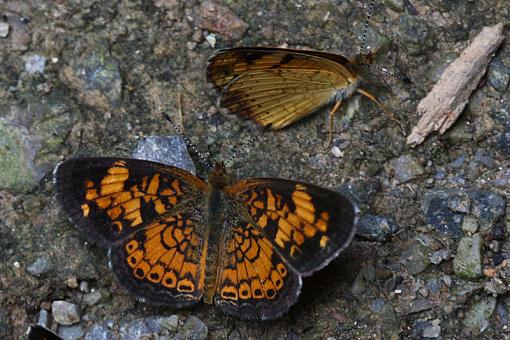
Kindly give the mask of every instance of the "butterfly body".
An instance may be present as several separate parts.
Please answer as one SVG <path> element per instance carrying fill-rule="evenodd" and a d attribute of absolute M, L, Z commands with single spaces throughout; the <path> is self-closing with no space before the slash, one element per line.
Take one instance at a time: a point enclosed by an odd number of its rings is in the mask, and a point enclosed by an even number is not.
<path fill-rule="evenodd" d="M 209 176 L 207 182 L 181 169 L 158 163 L 133 159 L 111 158 L 78 158 L 63 162 L 54 170 L 57 198 L 76 226 L 91 239 L 108 248 L 110 266 L 122 284 L 139 298 L 151 303 L 176 307 L 192 305 L 203 299 L 207 303 L 213 303 L 225 312 L 242 318 L 267 319 L 278 317 L 297 301 L 302 282 L 300 277 L 310 275 L 330 262 L 350 243 L 356 229 L 358 210 L 350 201 L 339 193 L 308 184 L 280 179 L 267 178 L 236 180 L 221 163 L 216 165 Z"/>

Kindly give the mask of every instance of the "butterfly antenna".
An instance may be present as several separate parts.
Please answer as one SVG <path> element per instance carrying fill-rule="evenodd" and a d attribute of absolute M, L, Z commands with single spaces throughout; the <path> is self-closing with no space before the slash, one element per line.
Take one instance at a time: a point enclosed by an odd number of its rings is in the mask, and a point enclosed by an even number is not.
<path fill-rule="evenodd" d="M 360 50 L 360 54 L 363 54 L 365 47 L 366 40 L 368 28 L 369 21 L 371 16 L 375 0 L 372 0 L 369 7 L 367 17 L 365 24 L 364 31 L 363 33 L 361 46 Z"/>
<path fill-rule="evenodd" d="M 407 84 L 412 84 L 412 82 L 410 78 L 404 75 L 402 76 L 395 74 L 389 71 L 385 68 L 374 64 L 367 64 L 367 65 L 369 68 L 377 70 L 380 73 L 390 76 L 394 78 L 402 81 Z"/>
<path fill-rule="evenodd" d="M 268 124 L 258 131 L 258 132 L 243 143 L 237 148 L 236 148 L 231 156 L 224 164 L 228 167 L 231 162 L 242 152 L 247 149 L 248 146 L 250 145 L 264 133 L 271 128 L 271 124 Z"/>
<path fill-rule="evenodd" d="M 199 157 L 203 164 L 205 164 L 208 169 L 212 169 L 212 166 L 208 160 L 204 157 L 202 153 L 200 153 L 191 141 L 187 138 L 179 127 L 174 122 L 169 115 L 164 112 L 161 112 L 162 116 L 171 124 L 177 134 L 179 134 L 184 140 L 187 146 L 193 150 Z"/>

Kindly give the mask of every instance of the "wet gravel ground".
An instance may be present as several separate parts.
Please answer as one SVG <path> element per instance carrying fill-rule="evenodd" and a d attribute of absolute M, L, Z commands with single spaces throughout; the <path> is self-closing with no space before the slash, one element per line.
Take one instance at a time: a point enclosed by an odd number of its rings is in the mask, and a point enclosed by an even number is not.
<path fill-rule="evenodd" d="M 174 135 L 171 127 L 157 112 L 162 108 L 183 125 L 185 134 L 209 160 L 225 160 L 256 131 L 253 124 L 220 113 L 215 106 L 217 95 L 205 81 L 206 60 L 217 47 L 262 45 L 325 50 L 353 57 L 359 50 L 368 1 L 191 1 L 165 0 L 143 1 L 32 1 L 0 1 L 0 134 L 0 338 L 21 338 L 30 324 L 43 323 L 67 339 L 133 339 L 145 336 L 185 339 L 222 338 L 338 339 L 471 338 L 503 339 L 510 337 L 510 259 L 509 225 L 510 221 L 510 40 L 507 26 L 505 39 L 458 122 L 443 136 L 433 135 L 415 150 L 407 147 L 398 127 L 367 99 L 354 96 L 344 106 L 334 124 L 333 147 L 326 153 L 319 152 L 327 138 L 327 108 L 283 131 L 265 133 L 234 160 L 231 170 L 240 177 L 280 177 L 300 180 L 347 192 L 362 209 L 361 229 L 351 246 L 326 268 L 306 280 L 299 302 L 276 322 L 238 321 L 205 304 L 182 310 L 158 308 L 139 303 L 120 286 L 109 269 L 105 250 L 87 242 L 56 205 L 50 171 L 60 160 L 73 156 L 130 156 L 142 137 Z M 377 62 L 395 73 L 406 73 L 414 83 L 409 86 L 395 79 L 376 76 L 363 87 L 376 95 L 403 123 L 408 133 L 418 120 L 415 109 L 445 68 L 483 27 L 510 20 L 508 0 L 453 1 L 441 0 L 389 0 L 376 3 L 368 34 L 368 44 L 384 51 Z M 199 175 L 205 175 L 200 159 L 191 152 Z M 160 139 L 162 145 L 172 145 L 175 140 Z"/>

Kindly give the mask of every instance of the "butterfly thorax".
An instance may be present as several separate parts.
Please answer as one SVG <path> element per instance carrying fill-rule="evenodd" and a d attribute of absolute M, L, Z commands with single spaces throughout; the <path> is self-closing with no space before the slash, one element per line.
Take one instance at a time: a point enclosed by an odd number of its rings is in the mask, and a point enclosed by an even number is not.
<path fill-rule="evenodd" d="M 374 61 L 374 54 L 370 52 L 366 54 L 359 53 L 361 54 L 358 54 L 347 64 L 348 68 L 358 74 L 362 73 L 362 68 L 368 66 L 370 66 Z"/>
<path fill-rule="evenodd" d="M 210 173 L 208 177 L 208 182 L 210 190 L 223 190 L 226 186 L 234 184 L 235 180 L 234 176 L 227 172 L 225 166 L 223 162 L 219 162 L 215 164 L 213 169 Z"/>

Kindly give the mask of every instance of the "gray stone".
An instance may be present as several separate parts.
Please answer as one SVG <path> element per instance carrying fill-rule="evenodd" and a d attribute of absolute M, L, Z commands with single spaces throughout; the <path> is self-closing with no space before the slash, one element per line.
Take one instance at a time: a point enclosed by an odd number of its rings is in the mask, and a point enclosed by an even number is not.
<path fill-rule="evenodd" d="M 47 310 L 45 309 L 41 309 L 39 313 L 37 324 L 42 326 L 45 327 L 49 327 L 49 314 Z"/>
<path fill-rule="evenodd" d="M 162 327 L 172 332 L 177 331 L 177 330 L 179 323 L 179 316 L 177 315 L 171 315 L 171 316 L 164 318 L 163 317 L 160 321 L 161 328 Z"/>
<path fill-rule="evenodd" d="M 80 321 L 80 315 L 79 310 L 77 305 L 61 300 L 52 302 L 52 311 L 53 317 L 56 322 L 61 325 L 72 325 Z"/>
<path fill-rule="evenodd" d="M 494 165 L 495 160 L 494 159 L 487 150 L 479 149 L 476 152 L 474 159 L 476 162 L 481 163 L 487 167 L 491 169 Z"/>
<path fill-rule="evenodd" d="M 404 183 L 412 180 L 424 174 L 424 170 L 422 166 L 412 157 L 408 155 L 404 155 L 400 157 L 391 161 L 390 162 L 390 167 L 394 170 L 396 179 L 400 183 Z"/>
<path fill-rule="evenodd" d="M 481 234 L 478 233 L 471 236 L 462 238 L 459 243 L 455 257 L 453 261 L 454 269 L 455 273 L 458 277 L 470 280 L 475 280 L 479 279 L 483 276 L 482 271 L 482 250 L 483 240 Z"/>
<path fill-rule="evenodd" d="M 84 340 L 114 340 L 115 338 L 113 333 L 106 325 L 101 323 L 102 324 L 93 324 L 86 332 L 84 338 Z"/>
<path fill-rule="evenodd" d="M 459 157 L 452 162 L 450 164 L 451 167 L 455 169 L 459 168 L 463 165 L 466 158 L 463 154 L 462 156 Z"/>
<path fill-rule="evenodd" d="M 418 298 L 412 302 L 407 311 L 406 314 L 410 315 L 411 314 L 418 313 L 423 311 L 432 309 L 432 308 L 436 306 L 431 302 L 424 298 Z"/>
<path fill-rule="evenodd" d="M 99 290 L 95 290 L 88 293 L 83 296 L 83 301 L 86 305 L 91 306 L 95 305 L 96 304 L 101 300 L 102 296 L 100 291 Z"/>
<path fill-rule="evenodd" d="M 492 85 L 498 92 L 503 93 L 505 92 L 507 88 L 510 81 L 510 68 L 505 65 L 498 59 L 493 59 L 489 65 L 487 73 L 487 79 L 490 85 Z"/>
<path fill-rule="evenodd" d="M 486 296 L 472 305 L 472 306 L 467 312 L 463 321 L 464 326 L 469 329 L 479 332 L 483 329 L 488 322 L 496 307 L 497 299 L 491 296 Z"/>
<path fill-rule="evenodd" d="M 202 340 L 207 338 L 208 333 L 208 329 L 206 324 L 196 317 L 192 315 L 190 315 L 182 326 L 179 330 L 178 335 L 177 333 L 176 338 L 186 340 Z"/>
<path fill-rule="evenodd" d="M 376 194 L 380 191 L 381 187 L 380 183 L 375 179 L 371 179 L 367 180 L 359 180 L 345 183 L 338 187 L 336 190 L 347 196 L 349 198 L 355 203 L 362 212 L 368 210 L 373 202 Z"/>
<path fill-rule="evenodd" d="M 0 116 L 0 188 L 7 188 L 19 192 L 32 190 L 37 186 L 39 175 L 36 169 L 32 166 L 36 151 L 40 143 L 35 138 L 31 137 L 29 131 L 24 127 L 9 123 Z"/>
<path fill-rule="evenodd" d="M 195 174 L 196 172 L 195 166 L 187 150 L 186 144 L 183 138 L 180 136 L 174 135 L 176 136 L 148 136 L 143 138 L 138 144 L 133 152 L 133 157 L 135 158 L 147 160 L 161 163 L 181 168 Z"/>
<path fill-rule="evenodd" d="M 10 28 L 8 23 L 4 22 L 1 22 L 0 25 L 0 38 L 6 38 L 8 36 Z"/>
<path fill-rule="evenodd" d="M 406 267 L 407 271 L 412 275 L 418 274 L 426 269 L 430 263 L 429 254 L 430 249 L 420 243 L 413 243 L 411 246 L 403 251 L 400 258 L 400 261 L 404 267 Z"/>
<path fill-rule="evenodd" d="M 160 330 L 150 330 L 145 319 L 137 319 L 126 322 L 120 326 L 120 338 L 126 340 L 137 340 L 144 336 L 149 336 L 155 332 Z"/>
<path fill-rule="evenodd" d="M 462 230 L 468 234 L 472 234 L 478 231 L 478 224 L 476 218 L 475 218 L 471 216 L 465 216 L 462 225 Z"/>
<path fill-rule="evenodd" d="M 510 131 L 508 131 L 500 134 L 497 138 L 497 147 L 500 152 L 506 155 L 510 155 Z"/>
<path fill-rule="evenodd" d="M 469 213 L 471 205 L 471 201 L 468 194 L 464 192 L 460 192 L 460 193 L 453 195 L 451 195 L 448 199 L 448 207 L 451 211 L 465 214 Z"/>
<path fill-rule="evenodd" d="M 25 71 L 32 75 L 37 73 L 44 74 L 45 66 L 47 60 L 44 56 L 36 55 L 28 55 L 23 57 L 23 58 L 25 62 Z"/>
<path fill-rule="evenodd" d="M 437 265 L 444 261 L 449 259 L 451 254 L 449 250 L 443 248 L 431 253 L 429 257 L 431 262 L 432 263 Z"/>
<path fill-rule="evenodd" d="M 53 269 L 52 263 L 51 263 L 50 259 L 46 256 L 41 256 L 36 259 L 32 264 L 27 267 L 27 271 L 32 275 L 38 277 L 47 273 Z"/>
<path fill-rule="evenodd" d="M 462 236 L 462 231 L 461 227 L 463 222 L 464 214 L 453 212 L 449 207 L 449 196 L 456 195 L 462 191 L 458 190 L 445 190 L 443 191 L 432 191 L 425 194 L 422 206 L 427 222 L 431 227 L 444 234 L 457 239 Z"/>
<path fill-rule="evenodd" d="M 68 326 L 60 326 L 58 330 L 58 335 L 63 338 L 61 339 L 68 340 L 74 340 L 79 339 L 85 335 L 85 332 L 79 323 L 78 325 Z"/>
<path fill-rule="evenodd" d="M 141 337 L 159 335 L 166 332 L 171 331 L 175 331 L 177 327 L 178 323 L 178 316 L 174 315 L 168 317 L 153 316 L 142 319 L 138 319 L 126 322 L 120 326 L 120 334 L 122 339 L 128 340 L 133 339 L 133 340 L 138 339 Z M 195 339 L 193 338 L 185 338 L 188 339 Z"/>
<path fill-rule="evenodd" d="M 502 197 L 495 193 L 490 191 L 475 191 L 470 193 L 472 201 L 472 213 L 478 220 L 480 230 L 485 232 L 490 230 L 495 223 L 504 215 L 506 207 L 506 200 Z"/>
<path fill-rule="evenodd" d="M 363 215 L 360 219 L 357 230 L 356 235 L 367 240 L 373 241 L 384 242 L 388 240 L 394 233 L 398 231 L 398 226 L 392 219 L 383 216 L 375 215 Z"/>
<path fill-rule="evenodd" d="M 440 336 L 441 332 L 441 328 L 439 325 L 435 326 L 436 325 L 432 325 L 427 327 L 423 330 L 423 332 L 422 336 L 426 338 L 436 338 Z"/>

